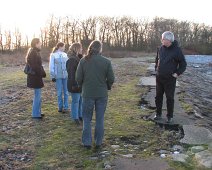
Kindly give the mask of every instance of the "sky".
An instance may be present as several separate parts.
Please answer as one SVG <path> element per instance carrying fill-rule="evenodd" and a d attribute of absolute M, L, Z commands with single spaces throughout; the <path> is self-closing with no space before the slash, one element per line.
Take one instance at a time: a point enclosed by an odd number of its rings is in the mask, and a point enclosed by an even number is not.
<path fill-rule="evenodd" d="M 125 15 L 137 18 L 142 17 L 146 17 L 150 19 L 154 18 L 156 16 L 167 18 L 173 18 L 181 20 L 186 20 L 195 22 L 200 23 L 204 23 L 212 26 L 212 0 L 144 0 L 103 0 L 36 0 L 1 0 L 0 7 L 0 26 L 3 30 L 6 29 L 15 30 L 15 28 L 19 28 L 21 32 L 27 35 L 34 35 L 39 34 L 40 28 L 45 26 L 45 24 L 52 14 L 53 16 L 60 17 L 71 16 L 79 18 L 83 18 L 91 16 L 121 16 Z"/>

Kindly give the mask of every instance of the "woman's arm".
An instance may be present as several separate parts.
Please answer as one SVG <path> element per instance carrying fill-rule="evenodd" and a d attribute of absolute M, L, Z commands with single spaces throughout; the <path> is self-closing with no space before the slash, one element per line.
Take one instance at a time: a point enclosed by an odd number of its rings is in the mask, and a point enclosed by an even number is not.
<path fill-rule="evenodd" d="M 109 61 L 108 67 L 107 78 L 107 82 L 108 90 L 111 90 L 111 88 L 114 82 L 115 78 L 112 66 L 111 62 Z"/>
<path fill-rule="evenodd" d="M 44 73 L 43 72 L 41 68 L 42 67 L 42 63 L 41 58 L 38 54 L 37 52 L 32 50 L 29 54 L 28 59 L 27 57 L 27 62 L 31 68 L 35 73 L 35 75 L 40 76 L 42 77 Z"/>
<path fill-rule="evenodd" d="M 55 59 L 53 54 L 51 54 L 50 57 L 49 67 L 50 75 L 51 79 L 55 79 L 55 66 L 54 59 Z"/>
<path fill-rule="evenodd" d="M 84 76 L 83 71 L 82 61 L 81 59 L 77 68 L 76 75 L 76 80 L 79 86 L 82 86 Z"/>

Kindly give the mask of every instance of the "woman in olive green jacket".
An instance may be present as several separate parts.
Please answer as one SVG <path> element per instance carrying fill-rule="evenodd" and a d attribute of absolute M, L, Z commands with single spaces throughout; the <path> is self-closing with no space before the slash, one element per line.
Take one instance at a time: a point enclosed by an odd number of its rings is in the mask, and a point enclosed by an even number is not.
<path fill-rule="evenodd" d="M 93 41 L 90 45 L 88 49 L 88 55 L 82 58 L 78 66 L 76 74 L 76 79 L 78 83 L 82 88 L 82 92 L 83 102 L 82 106 L 83 122 L 83 130 L 82 141 L 83 145 L 87 148 L 91 148 L 92 143 L 91 124 L 94 108 L 95 106 L 96 116 L 95 137 L 94 135 L 96 147 L 101 147 L 104 134 L 104 114 L 106 109 L 108 97 L 108 90 L 110 90 L 114 82 L 114 75 L 111 63 L 111 61 L 101 55 L 102 49 L 102 43 L 99 41 Z"/>

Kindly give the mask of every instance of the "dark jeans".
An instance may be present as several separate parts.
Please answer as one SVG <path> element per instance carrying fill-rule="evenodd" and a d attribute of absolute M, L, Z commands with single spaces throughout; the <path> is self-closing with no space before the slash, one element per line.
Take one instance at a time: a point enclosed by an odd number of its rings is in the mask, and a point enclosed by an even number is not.
<path fill-rule="evenodd" d="M 156 110 L 157 116 L 161 116 L 162 115 L 163 97 L 164 93 L 165 93 L 167 100 L 166 102 L 167 106 L 167 117 L 169 118 L 173 118 L 174 104 L 174 97 L 176 85 L 176 78 L 175 78 L 171 76 L 168 77 L 156 76 L 156 96 L 155 100 L 156 106 Z"/>
<path fill-rule="evenodd" d="M 91 146 L 92 144 L 92 126 L 91 126 L 94 109 L 95 107 L 96 116 L 95 135 L 94 133 L 95 144 L 99 146 L 103 143 L 102 142 L 104 134 L 104 114 L 106 110 L 107 102 L 108 98 L 106 97 L 102 97 L 104 98 L 83 98 L 82 108 L 83 120 L 83 128 L 82 141 L 83 145 Z"/>

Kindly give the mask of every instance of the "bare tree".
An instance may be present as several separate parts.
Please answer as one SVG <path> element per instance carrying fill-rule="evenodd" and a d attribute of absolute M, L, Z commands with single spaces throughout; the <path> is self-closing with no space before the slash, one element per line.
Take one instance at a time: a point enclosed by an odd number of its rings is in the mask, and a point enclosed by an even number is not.
<path fill-rule="evenodd" d="M 163 32 L 169 30 L 174 32 L 176 38 L 180 43 L 180 45 L 184 48 L 206 54 L 212 53 L 212 26 L 185 21 L 179 21 L 175 19 L 169 19 L 157 17 L 150 21 L 146 18 L 139 18 L 137 19 L 129 17 L 107 17 L 103 16 L 99 17 L 89 17 L 85 19 L 79 19 L 70 17 L 58 18 L 51 16 L 45 27 L 40 29 L 40 37 L 43 47 L 51 48 L 55 46 L 57 42 L 62 41 L 68 46 L 74 42 L 81 42 L 85 49 L 93 39 L 100 39 L 109 50 L 124 50 L 122 49 L 131 50 L 155 51 L 158 46 L 161 45 L 160 39 Z M 29 46 L 29 41 L 27 36 L 25 40 L 17 27 L 13 33 L 9 30 L 5 31 L 0 28 L 0 49 L 3 53 L 4 50 L 20 49 L 24 46 Z M 2 34 L 3 30 L 4 34 Z"/>
<path fill-rule="evenodd" d="M 0 44 L 1 52 L 2 54 L 4 50 L 3 41 L 3 36 L 2 31 L 0 26 Z"/>
<path fill-rule="evenodd" d="M 22 37 L 21 33 L 18 28 L 16 28 L 14 34 L 15 41 L 14 46 L 15 49 L 18 50 L 21 48 Z"/>
<path fill-rule="evenodd" d="M 11 31 L 5 31 L 5 35 L 6 41 L 5 46 L 5 50 L 10 51 L 11 51 L 12 45 L 12 40 Z"/>

